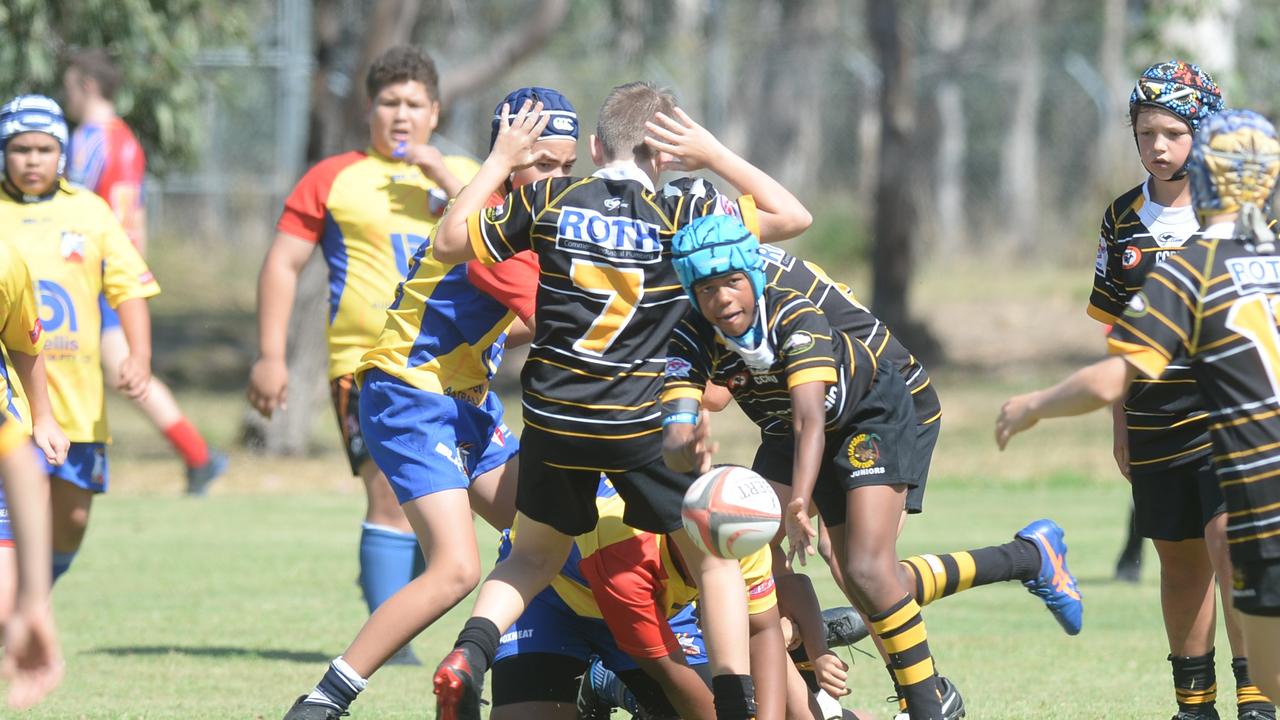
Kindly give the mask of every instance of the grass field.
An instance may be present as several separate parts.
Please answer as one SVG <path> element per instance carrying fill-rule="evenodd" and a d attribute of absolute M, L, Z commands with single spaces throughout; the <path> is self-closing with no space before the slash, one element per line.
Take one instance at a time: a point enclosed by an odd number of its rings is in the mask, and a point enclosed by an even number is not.
<path fill-rule="evenodd" d="M 264 459 L 236 451 L 230 473 L 205 500 L 182 499 L 180 465 L 137 413 L 113 398 L 112 490 L 97 502 L 85 548 L 54 594 L 69 672 L 63 686 L 37 710 L 11 716 L 26 718 L 278 718 L 297 695 L 312 687 L 330 658 L 342 651 L 366 616 L 358 588 L 356 546 L 364 498 L 357 481 L 347 476 L 327 407 L 319 408 L 316 444 L 330 449 L 312 457 Z M 1100 332 L 1082 313 L 1088 274 L 1023 269 L 1000 284 L 971 282 L 985 271 L 978 265 L 930 267 L 921 275 L 914 301 L 946 348 L 949 364 L 933 374 L 946 411 L 924 515 L 909 522 L 900 547 L 902 554 L 946 551 L 1002 542 L 1026 522 L 1048 514 L 1066 527 L 1072 567 L 1080 578 L 1086 602 L 1085 631 L 1076 639 L 1065 636 L 1039 601 L 1015 585 L 979 589 L 927 608 L 931 643 L 941 671 L 958 683 L 973 718 L 1156 718 L 1174 713 L 1152 551 L 1140 585 L 1113 584 L 1110 577 L 1128 507 L 1127 490 L 1111 464 L 1108 419 L 1101 414 L 1041 427 L 1001 455 L 990 436 L 1001 399 L 1050 380 L 1101 349 Z M 420 718 L 433 716 L 428 668 L 394 668 L 380 671 L 354 708 L 356 718 Z M 198 348 L 216 346 L 233 376 L 245 353 L 242 326 L 252 308 L 231 302 L 190 332 L 227 340 L 158 337 L 159 355 L 181 351 L 193 358 L 192 378 L 212 359 Z M 233 445 L 244 402 L 238 390 L 184 390 L 179 397 L 192 418 L 221 447 Z M 855 652 L 850 704 L 888 718 L 890 685 L 879 660 Z M 196 285 L 188 292 L 163 296 L 156 304 L 161 335 L 204 313 L 201 299 L 222 289 Z M 715 420 L 724 461 L 749 462 L 755 433 L 734 410 Z M 451 642 L 471 602 L 464 605 L 414 641 L 418 654 L 431 664 Z M 1221 633 L 1218 669 L 1224 718 L 1232 711 L 1229 654 Z M 826 605 L 844 604 L 821 566 L 809 566 Z M 480 526 L 481 544 L 491 557 L 496 533 Z"/>

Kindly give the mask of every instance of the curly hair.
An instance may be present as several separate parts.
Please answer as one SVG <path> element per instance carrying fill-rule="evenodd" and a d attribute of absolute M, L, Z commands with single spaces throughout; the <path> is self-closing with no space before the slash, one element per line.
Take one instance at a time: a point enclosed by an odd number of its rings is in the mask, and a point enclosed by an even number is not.
<path fill-rule="evenodd" d="M 365 86 L 367 97 L 372 101 L 382 89 L 393 84 L 409 81 L 421 82 L 425 87 L 430 98 L 435 101 L 439 96 L 439 77 L 435 63 L 429 56 L 415 47 L 402 45 L 390 48 L 381 55 L 371 64 L 366 75 Z"/>

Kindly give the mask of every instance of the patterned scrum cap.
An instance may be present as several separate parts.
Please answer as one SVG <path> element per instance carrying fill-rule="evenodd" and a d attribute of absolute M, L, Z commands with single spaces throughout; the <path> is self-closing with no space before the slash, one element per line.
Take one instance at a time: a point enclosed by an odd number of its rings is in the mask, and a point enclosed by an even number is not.
<path fill-rule="evenodd" d="M 553 89 L 533 86 L 520 88 L 511 92 L 496 106 L 491 125 L 490 149 L 492 148 L 499 130 L 503 106 L 508 105 L 511 116 L 515 114 L 527 99 L 531 104 L 543 103 L 542 115 L 551 116 L 538 140 L 561 139 L 577 142 L 579 135 L 579 123 L 578 116 L 573 106 L 563 94 Z"/>
<path fill-rule="evenodd" d="M 1194 132 L 1198 129 L 1201 121 L 1222 110 L 1224 105 L 1221 91 L 1210 75 L 1195 64 L 1174 59 L 1148 67 L 1142 74 L 1131 94 L 1129 102 L 1131 115 L 1141 106 L 1154 106 L 1170 111 L 1188 123 Z"/>
<path fill-rule="evenodd" d="M 0 168 L 3 168 L 3 151 L 10 139 L 17 135 L 27 132 L 42 132 L 50 135 L 58 141 L 62 152 L 59 160 L 58 171 L 60 176 L 65 170 L 68 129 L 63 112 L 58 103 L 49 97 L 33 94 L 17 96 L 0 108 Z"/>
<path fill-rule="evenodd" d="M 1206 120 L 1195 135 L 1188 163 L 1193 205 L 1201 215 L 1213 215 L 1240 211 L 1246 204 L 1263 209 L 1273 192 L 1280 169 L 1280 140 L 1274 127 L 1266 118 L 1251 110 L 1224 110 Z"/>

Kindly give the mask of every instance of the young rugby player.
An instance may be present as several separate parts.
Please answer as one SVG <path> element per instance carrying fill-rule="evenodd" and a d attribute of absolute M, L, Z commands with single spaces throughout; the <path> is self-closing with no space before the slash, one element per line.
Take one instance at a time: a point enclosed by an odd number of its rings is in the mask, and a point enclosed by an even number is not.
<path fill-rule="evenodd" d="M 365 355 L 356 375 L 362 387 L 359 415 L 369 454 L 386 476 L 426 556 L 425 571 L 378 606 L 345 653 L 334 660 L 312 693 L 297 700 L 285 720 L 326 720 L 345 713 L 370 676 L 397 651 L 474 589 L 481 573 L 471 510 L 497 529 L 511 526 L 514 516 L 517 439 L 503 421 L 503 406 L 488 386 L 501 360 L 509 327 L 528 338 L 537 284 L 537 259 L 531 252 L 490 268 L 476 262 L 451 266 L 431 259 L 425 242 L 418 250 L 407 278 L 399 287 L 376 346 Z M 507 178 L 515 188 L 543 178 L 567 176 L 576 161 L 577 115 L 569 101 L 554 89 L 522 88 L 508 95 L 503 104 L 538 100 L 549 120 L 535 144 L 542 161 Z M 492 126 L 495 138 L 498 127 L 499 104 Z"/>
<path fill-rule="evenodd" d="M 54 580 L 69 568 L 85 534 L 94 494 L 106 491 L 108 483 L 106 444 L 109 438 L 105 411 L 104 382 L 98 349 L 100 333 L 99 294 L 117 309 L 131 350 L 113 384 L 131 397 L 145 394 L 150 374 L 150 319 L 145 299 L 159 293 L 159 286 L 106 203 L 91 192 L 73 186 L 63 178 L 67 129 L 59 105 L 50 99 L 36 94 L 16 97 L 0 109 L 0 144 L 4 159 L 4 175 L 0 197 L 0 223 L 4 239 L 25 262 L 38 287 L 43 313 L 49 393 L 56 421 L 71 442 L 63 463 L 50 462 L 46 453 L 49 474 L 58 481 L 52 484 Z"/>
<path fill-rule="evenodd" d="M 91 190 L 107 201 L 133 243 L 142 255 L 146 252 L 146 223 L 144 197 L 145 153 L 130 128 L 117 114 L 114 97 L 123 77 L 111 58 L 99 48 L 73 52 L 63 76 L 67 116 L 78 125 L 69 140 L 67 179 Z M 186 468 L 188 494 L 203 495 L 210 484 L 225 472 L 228 461 L 225 454 L 210 450 L 201 434 L 184 415 L 166 384 L 152 376 L 146 395 L 135 403 L 182 457 Z M 103 319 L 101 349 L 105 372 L 108 377 L 118 376 L 120 364 L 129 352 L 118 316 L 104 300 L 100 304 Z"/>
<path fill-rule="evenodd" d="M 1126 398 L 1113 409 L 1115 452 L 1121 471 L 1131 482 L 1137 532 L 1153 541 L 1161 566 L 1161 600 L 1179 719 L 1217 718 L 1214 646 L 1216 628 L 1214 576 L 1229 577 L 1230 564 L 1226 540 L 1226 507 L 1212 467 L 1209 416 L 1186 359 L 1180 358 L 1167 365 L 1161 378 L 1136 377 Z M 1193 207 L 1186 166 L 1196 128 L 1223 107 L 1221 92 L 1210 76 L 1194 64 L 1173 60 L 1145 69 L 1130 96 L 1129 111 L 1140 159 L 1149 176 L 1145 181 L 1116 199 L 1104 212 L 1088 315 L 1112 326 L 1153 268 L 1187 248 L 1201 230 Z M 1231 607 L 1230 590 L 1224 582 L 1221 589 L 1228 640 L 1232 651 L 1240 718 L 1273 720 L 1276 710 L 1249 680 L 1244 642 Z"/>
<path fill-rule="evenodd" d="M 1280 145 L 1273 125 L 1254 112 L 1225 110 L 1201 122 L 1193 141 L 1187 167 L 1194 209 L 1205 222 L 1201 236 L 1149 271 L 1140 291 L 1131 294 L 1118 316 L 1108 346 L 1116 356 L 1083 368 L 1052 388 L 1013 397 L 1004 404 L 996 425 L 996 440 L 1002 449 L 1014 434 L 1031 428 L 1040 419 L 1081 414 L 1119 400 L 1140 374 L 1149 379 L 1165 378 L 1169 365 L 1186 360 L 1208 414 L 1213 466 L 1226 503 L 1226 531 L 1233 568 L 1233 601 L 1246 640 L 1254 681 L 1271 698 L 1280 692 L 1280 536 L 1274 529 L 1280 520 L 1280 481 L 1272 468 L 1280 458 L 1280 420 L 1276 409 L 1280 386 L 1280 336 L 1277 332 L 1277 308 L 1280 304 L 1280 259 L 1262 214 L 1280 172 Z"/>
<path fill-rule="evenodd" d="M 516 621 L 532 597 L 549 584 L 567 556 L 574 537 L 596 526 L 595 491 L 600 471 L 606 473 L 627 503 L 627 523 L 641 530 L 672 534 L 702 593 L 717 715 L 740 719 L 754 714 L 748 656 L 745 588 L 737 563 L 704 555 L 683 532 L 679 506 L 693 478 L 663 466 L 657 402 L 666 336 L 682 311 L 682 295 L 667 256 L 670 235 L 696 216 L 729 212 L 741 215 L 769 239 L 782 239 L 802 232 L 812 220 L 802 204 L 776 182 L 733 153 L 675 107 L 674 98 L 644 82 L 615 87 L 603 105 L 590 148 L 600 170 L 590 178 L 564 178 L 534 183 L 506 197 L 500 207 L 485 211 L 485 202 L 512 172 L 539 159 L 530 147 L 548 120 L 524 107 L 500 132 L 489 158 L 443 219 L 431 251 L 440 262 L 460 262 L 476 257 L 490 263 L 532 248 L 541 264 L 535 339 L 522 375 L 525 439 L 517 496 L 521 533 L 510 558 L 492 571 L 453 652 L 440 664 L 435 677 L 439 718 L 477 718 L 482 676 L 492 662 L 501 631 Z M 747 196 L 733 202 L 702 182 L 689 192 L 660 188 L 657 179 L 671 156 L 685 169 L 710 168 Z"/>
<path fill-rule="evenodd" d="M 4 655 L 0 663 L 0 675 L 9 680 L 8 704 L 15 709 L 24 709 L 38 702 L 60 682 L 64 670 L 50 606 L 51 569 L 49 500 L 48 479 L 32 451 L 30 441 L 20 423 L 0 411 L 0 478 L 3 488 L 0 500 L 0 556 L 5 557 L 0 572 L 4 574 L 6 587 L 17 591 L 12 608 L 7 606 L 8 598 L 2 601 Z"/>
<path fill-rule="evenodd" d="M 252 368 L 248 399 L 266 417 L 286 402 L 289 379 L 285 353 L 289 318 L 301 269 L 319 248 L 329 269 L 328 339 L 330 385 L 338 422 L 352 473 L 361 476 L 367 493 L 367 509 L 360 540 L 360 584 L 370 613 L 413 577 L 420 554 L 413 531 L 384 475 L 369 455 L 358 417 L 359 390 L 353 377 L 365 352 L 376 345 L 398 285 L 409 272 L 412 258 L 427 240 L 447 202 L 476 169 L 466 157 L 444 156 L 428 143 L 439 119 L 438 78 L 434 62 L 413 47 L 393 47 L 373 62 L 364 80 L 369 103 L 370 145 L 366 150 L 343 153 L 321 161 L 300 180 L 285 204 L 275 240 L 264 261 L 259 284 L 260 357 Z M 396 660 L 416 664 L 410 649 Z"/>
<path fill-rule="evenodd" d="M 925 556 L 898 563 L 894 549 L 899 523 L 918 456 L 916 419 L 904 378 L 887 362 L 879 362 L 864 343 L 833 327 L 822 311 L 801 293 L 767 284 L 759 244 L 751 232 L 734 218 L 714 217 L 695 221 L 675 235 L 672 252 L 677 275 L 695 305 L 676 329 L 667 352 L 666 385 L 663 394 L 664 452 L 673 467 L 698 467 L 715 451 L 709 440 L 709 420 L 699 404 L 707 381 L 727 387 L 745 412 L 766 433 L 792 436 L 791 466 L 775 469 L 793 482 L 786 517 L 792 556 L 813 553 L 809 506 L 811 496 L 828 529 L 843 574 L 845 594 L 867 614 L 888 655 L 891 673 L 913 719 L 958 716 L 958 708 L 943 708 L 919 606 L 969 587 L 1018 578 L 1043 600 L 1068 633 L 1079 633 L 1082 609 L 1075 582 L 1066 567 L 1061 528 L 1047 519 L 1030 524 L 1005 545 L 938 557 Z"/>

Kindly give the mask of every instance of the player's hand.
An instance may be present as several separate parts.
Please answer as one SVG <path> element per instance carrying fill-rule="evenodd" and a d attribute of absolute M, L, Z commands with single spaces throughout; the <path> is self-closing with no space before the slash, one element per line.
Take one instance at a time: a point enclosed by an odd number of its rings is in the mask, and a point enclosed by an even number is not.
<path fill-rule="evenodd" d="M 719 449 L 718 443 L 712 440 L 710 434 L 710 413 L 703 408 L 699 413 L 699 422 L 694 431 L 691 445 L 693 460 L 692 466 L 700 475 L 710 471 L 712 467 L 713 456 Z"/>
<path fill-rule="evenodd" d="M 32 438 L 37 447 L 43 452 L 48 463 L 56 466 L 65 463 L 70 444 L 70 441 L 56 421 L 51 417 L 42 417 L 33 420 Z"/>
<path fill-rule="evenodd" d="M 549 157 L 548 152 L 535 150 L 534 146 L 551 117 L 541 113 L 543 106 L 541 102 L 531 105 L 527 99 L 512 117 L 510 105 L 504 104 L 500 119 L 498 133 L 495 139 L 489 158 L 502 163 L 510 171 L 515 171 L 532 165 L 545 157 Z"/>
<path fill-rule="evenodd" d="M 397 147 L 395 156 L 407 163 L 417 165 L 426 177 L 442 187 L 452 186 L 453 175 L 448 169 L 442 152 L 434 146 L 427 144 L 413 144 L 405 143 L 403 147 Z"/>
<path fill-rule="evenodd" d="M 1122 475 L 1127 481 L 1132 482 L 1130 471 L 1130 462 L 1129 445 L 1127 431 L 1123 429 L 1118 429 L 1113 438 L 1113 454 L 1119 470 Z"/>
<path fill-rule="evenodd" d="M 1032 409 L 1032 402 L 1033 394 L 1017 395 L 1005 402 L 997 419 L 995 436 L 999 449 L 1004 450 L 1012 436 L 1029 429 L 1039 422 Z"/>
<path fill-rule="evenodd" d="M 283 410 L 287 409 L 288 373 L 287 365 L 283 359 L 259 358 L 252 367 L 247 395 L 251 405 L 264 417 L 270 418 L 277 408 Z"/>
<path fill-rule="evenodd" d="M 808 504 L 804 498 L 795 497 L 788 503 L 785 514 L 785 524 L 788 541 L 787 560 L 787 566 L 792 567 L 794 559 L 798 558 L 802 566 L 807 566 L 807 558 L 816 552 L 812 541 L 818 536 L 810 518 Z"/>
<path fill-rule="evenodd" d="M 848 695 L 850 691 L 847 686 L 847 676 L 848 666 L 833 652 L 829 651 L 813 660 L 813 669 L 820 687 L 833 697 L 839 698 Z"/>
<path fill-rule="evenodd" d="M 673 110 L 674 117 L 659 112 L 653 120 L 646 123 L 647 136 L 644 141 L 649 147 L 667 157 L 661 170 L 693 171 L 707 167 L 714 162 L 714 158 L 726 149 L 712 133 L 696 123 L 679 107 Z"/>
<path fill-rule="evenodd" d="M 132 400 L 140 401 L 146 398 L 150 388 L 151 371 L 149 362 L 131 354 L 122 361 L 116 387 Z"/>
<path fill-rule="evenodd" d="M 13 709 L 25 709 L 37 703 L 58 686 L 62 678 L 64 667 L 51 611 L 47 603 L 40 603 L 30 607 L 16 609 L 5 625 L 3 658 L 0 662 L 0 673 L 9 682 L 8 703 Z"/>

